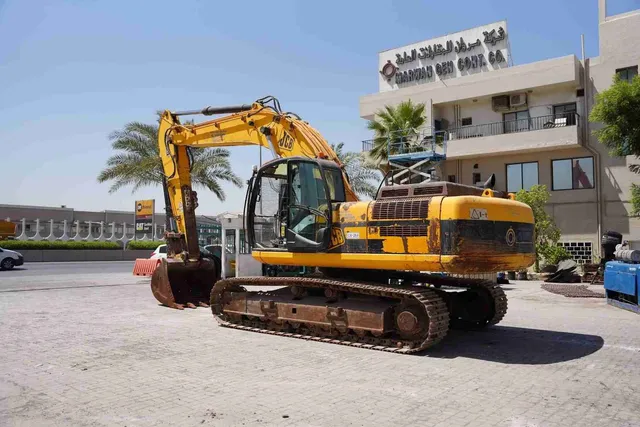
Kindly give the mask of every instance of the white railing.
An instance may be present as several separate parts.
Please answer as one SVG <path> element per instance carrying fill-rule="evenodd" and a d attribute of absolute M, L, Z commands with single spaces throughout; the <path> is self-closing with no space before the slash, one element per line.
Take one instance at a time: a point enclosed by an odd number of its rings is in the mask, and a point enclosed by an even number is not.
<path fill-rule="evenodd" d="M 17 224 L 18 229 L 17 233 L 16 240 L 31 241 L 103 241 L 122 242 L 124 248 L 128 242 L 134 240 L 135 235 L 131 230 L 127 230 L 127 222 L 119 224 L 114 222 L 107 224 L 103 222 L 85 221 L 86 227 L 81 227 L 80 221 L 75 221 L 70 225 L 67 220 L 57 223 L 52 219 L 45 222 L 49 224 L 41 227 L 41 220 L 29 221 L 29 226 L 34 225 L 27 231 L 27 220 L 23 218 Z M 150 236 L 146 234 L 136 240 L 151 241 L 164 241 L 164 236 L 165 226 L 154 223 L 153 230 Z M 96 237 L 93 232 L 94 225 L 99 225 L 99 231 Z M 6 218 L 7 221 L 11 222 L 11 218 Z M 116 231 L 121 228 L 120 232 Z"/>

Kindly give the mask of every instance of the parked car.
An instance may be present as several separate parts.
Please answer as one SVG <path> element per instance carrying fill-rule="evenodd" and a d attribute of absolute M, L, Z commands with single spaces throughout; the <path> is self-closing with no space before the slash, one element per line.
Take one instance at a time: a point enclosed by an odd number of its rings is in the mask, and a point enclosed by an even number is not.
<path fill-rule="evenodd" d="M 23 265 L 24 261 L 23 255 L 18 252 L 6 249 L 0 248 L 0 270 L 10 270 L 17 266 Z"/>
<path fill-rule="evenodd" d="M 199 246 L 202 258 L 208 258 L 214 261 L 217 267 L 218 272 L 222 271 L 221 270 L 221 262 L 219 257 L 215 254 L 208 251 L 205 247 Z M 149 259 L 158 259 L 167 257 L 167 244 L 162 244 L 157 247 L 151 255 Z"/>

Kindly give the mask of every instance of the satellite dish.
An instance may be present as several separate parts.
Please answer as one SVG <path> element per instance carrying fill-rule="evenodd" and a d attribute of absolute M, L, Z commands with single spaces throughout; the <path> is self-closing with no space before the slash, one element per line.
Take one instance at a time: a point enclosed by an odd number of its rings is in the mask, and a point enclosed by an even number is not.
<path fill-rule="evenodd" d="M 484 184 L 483 187 L 485 189 L 493 189 L 495 185 L 495 174 L 491 174 L 491 175 Z"/>

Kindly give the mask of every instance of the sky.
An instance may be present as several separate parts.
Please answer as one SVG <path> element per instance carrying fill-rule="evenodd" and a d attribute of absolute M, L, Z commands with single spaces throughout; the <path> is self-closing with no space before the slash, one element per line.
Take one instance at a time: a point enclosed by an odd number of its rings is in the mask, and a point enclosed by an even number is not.
<path fill-rule="evenodd" d="M 580 34 L 584 34 L 587 57 L 598 56 L 598 21 L 597 0 L 539 0 L 534 2 L 509 0 L 389 1 L 230 1 L 0 0 L 0 204 L 72 207 L 78 210 L 132 210 L 136 199 L 156 199 L 156 212 L 162 212 L 162 188 L 145 187 L 132 194 L 130 187 L 109 194 L 109 184 L 95 180 L 112 151 L 108 135 L 130 121 L 154 123 L 156 110 L 180 110 L 248 103 L 266 95 L 277 96 L 284 110 L 295 112 L 321 132 L 330 143 L 344 142 L 347 150 L 360 151 L 360 141 L 371 137 L 359 115 L 359 97 L 378 92 L 378 52 L 506 18 L 514 65 L 572 54 L 580 57 Z M 200 189 L 198 214 L 213 215 L 226 211 L 242 211 L 245 190 L 224 184 L 228 199 L 223 203 L 209 192 Z M 251 175 L 251 166 L 258 163 L 258 147 L 235 147 L 230 149 L 233 170 L 246 181 Z M 608 15 L 640 8 L 640 0 L 609 0 Z"/>

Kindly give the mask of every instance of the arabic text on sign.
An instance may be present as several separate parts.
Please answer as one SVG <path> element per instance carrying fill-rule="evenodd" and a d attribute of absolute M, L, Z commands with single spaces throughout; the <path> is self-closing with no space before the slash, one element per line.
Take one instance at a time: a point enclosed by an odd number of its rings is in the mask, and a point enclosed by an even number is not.
<path fill-rule="evenodd" d="M 439 55 L 446 55 L 454 51 L 457 53 L 466 52 L 482 45 L 479 38 L 474 42 L 465 42 L 461 36 L 459 41 L 455 41 L 455 48 L 454 42 L 450 40 L 446 41 L 444 46 L 439 43 L 416 49 L 411 49 L 410 51 L 396 54 L 396 64 L 399 65 L 412 62 L 418 59 L 422 60 L 427 58 L 432 59 Z M 490 31 L 483 31 L 484 39 L 485 44 L 493 46 L 500 41 L 505 40 L 506 33 L 502 27 L 499 27 L 498 30 L 494 29 Z"/>
<path fill-rule="evenodd" d="M 500 41 L 504 39 L 506 34 L 503 28 L 499 27 L 497 33 L 495 29 L 490 31 L 491 32 L 485 31 L 483 32 L 484 38 L 484 42 L 487 44 L 495 45 L 498 41 Z"/>

